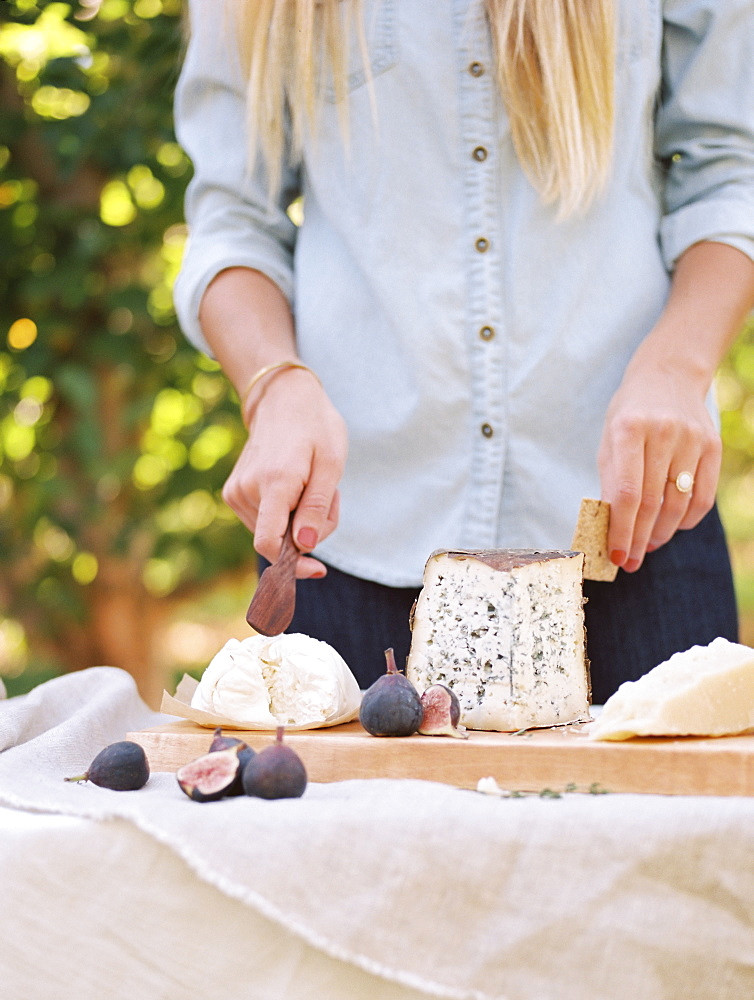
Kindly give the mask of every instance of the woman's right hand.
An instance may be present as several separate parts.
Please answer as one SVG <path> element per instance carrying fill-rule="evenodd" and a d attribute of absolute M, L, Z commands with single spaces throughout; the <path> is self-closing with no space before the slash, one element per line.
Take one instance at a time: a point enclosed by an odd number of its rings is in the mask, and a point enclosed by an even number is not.
<path fill-rule="evenodd" d="M 254 546 L 258 553 L 271 562 L 277 559 L 292 510 L 296 510 L 293 525 L 293 539 L 302 553 L 308 553 L 336 528 L 339 512 L 338 484 L 344 469 L 347 451 L 347 434 L 344 422 L 318 381 L 308 370 L 290 368 L 271 375 L 254 409 L 247 441 L 223 489 L 223 498 L 254 535 Z M 297 563 L 298 578 L 322 577 L 326 572 L 324 564 L 304 554 Z"/>

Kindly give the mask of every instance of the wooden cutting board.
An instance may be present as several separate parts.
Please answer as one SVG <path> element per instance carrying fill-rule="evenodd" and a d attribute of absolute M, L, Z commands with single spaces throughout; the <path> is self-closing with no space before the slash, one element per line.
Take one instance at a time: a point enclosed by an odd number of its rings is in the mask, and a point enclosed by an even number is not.
<path fill-rule="evenodd" d="M 467 740 L 442 737 L 379 738 L 368 735 L 358 722 L 338 726 L 287 734 L 286 742 L 299 753 L 313 783 L 368 778 L 407 778 L 437 781 L 463 788 L 476 788 L 479 778 L 493 776 L 503 789 L 527 791 L 565 790 L 694 795 L 754 796 L 754 735 L 717 738 L 692 738 L 636 739 L 620 742 L 589 741 L 587 725 L 511 734 L 471 731 Z M 213 732 L 185 720 L 126 735 L 143 746 L 154 771 L 170 771 L 208 751 Z M 273 733 L 230 731 L 258 751 L 273 742 Z"/>

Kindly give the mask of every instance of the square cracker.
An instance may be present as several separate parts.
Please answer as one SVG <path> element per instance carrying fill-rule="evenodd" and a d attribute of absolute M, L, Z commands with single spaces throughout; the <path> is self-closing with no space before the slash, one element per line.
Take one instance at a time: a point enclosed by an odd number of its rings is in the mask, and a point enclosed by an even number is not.
<path fill-rule="evenodd" d="M 574 551 L 583 551 L 585 555 L 584 578 L 599 581 L 614 581 L 619 568 L 609 560 L 607 548 L 607 537 L 610 513 L 610 504 L 604 501 L 585 498 L 581 502 L 578 519 L 571 546 Z"/>

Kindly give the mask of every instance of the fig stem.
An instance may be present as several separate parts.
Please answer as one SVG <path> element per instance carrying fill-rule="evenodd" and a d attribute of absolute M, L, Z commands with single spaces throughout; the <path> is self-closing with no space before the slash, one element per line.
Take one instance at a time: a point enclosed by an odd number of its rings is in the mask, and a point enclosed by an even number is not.
<path fill-rule="evenodd" d="M 396 663 L 393 649 L 392 647 L 385 650 L 385 654 L 387 665 L 387 673 L 399 673 Z"/>
<path fill-rule="evenodd" d="M 285 730 L 285 726 L 281 725 L 277 727 L 276 734 L 276 743 L 282 743 Z"/>
<path fill-rule="evenodd" d="M 70 782 L 76 782 L 87 781 L 89 778 L 88 772 L 81 775 L 69 777 L 65 777 L 63 781 Z"/>

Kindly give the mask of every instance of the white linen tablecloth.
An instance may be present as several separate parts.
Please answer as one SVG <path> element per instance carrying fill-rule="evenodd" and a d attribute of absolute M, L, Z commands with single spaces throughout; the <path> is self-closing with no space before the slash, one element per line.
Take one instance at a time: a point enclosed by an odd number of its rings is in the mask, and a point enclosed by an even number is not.
<path fill-rule="evenodd" d="M 0 704 L 0 881 L 0 994 L 4 1000 L 71 997 L 260 1000 L 291 998 L 410 1000 L 430 996 L 475 1000 L 744 1000 L 754 995 L 754 799 L 573 794 L 557 798 L 498 799 L 429 782 L 374 780 L 310 785 L 302 799 L 270 802 L 243 797 L 207 804 L 192 803 L 180 790 L 173 775 L 156 772 L 140 792 L 120 792 L 63 782 L 64 776 L 82 772 L 100 748 L 134 730 L 164 721 L 140 702 L 130 676 L 113 668 L 97 668 L 62 677 Z"/>

